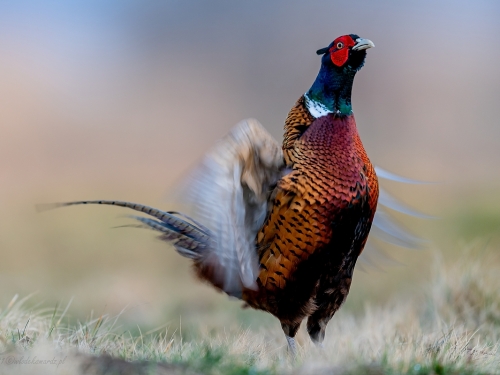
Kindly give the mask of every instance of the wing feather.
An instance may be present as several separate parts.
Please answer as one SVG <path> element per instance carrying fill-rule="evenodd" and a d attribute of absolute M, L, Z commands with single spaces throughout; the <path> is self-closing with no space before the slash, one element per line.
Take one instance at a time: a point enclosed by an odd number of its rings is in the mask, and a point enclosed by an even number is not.
<path fill-rule="evenodd" d="M 213 234 L 215 242 L 211 259 L 215 257 L 219 275 L 223 281 L 225 290 L 235 290 L 236 286 L 243 284 L 247 288 L 255 287 L 258 274 L 258 266 L 255 239 L 257 233 L 264 221 L 266 214 L 269 194 L 281 176 L 284 165 L 281 147 L 257 120 L 249 119 L 238 123 L 205 157 L 188 179 L 184 199 L 193 206 L 195 218 Z"/>
<path fill-rule="evenodd" d="M 429 184 L 430 182 L 421 181 L 412 179 L 397 175 L 382 168 L 377 166 L 375 166 L 375 170 L 378 177 L 381 178 L 390 180 L 403 183 L 414 184 Z"/>
<path fill-rule="evenodd" d="M 373 219 L 371 235 L 376 238 L 391 244 L 412 249 L 420 249 L 428 242 L 412 234 L 408 229 L 404 227 L 387 212 L 391 210 L 410 216 L 427 219 L 434 218 L 433 216 L 426 215 L 411 208 L 391 195 L 383 188 L 379 186 L 379 193 L 378 208 Z M 410 184 L 427 184 L 428 182 L 419 181 L 400 176 L 376 166 L 375 169 L 378 177 L 383 179 Z M 375 256 L 378 260 L 381 256 L 381 253 L 372 241 L 368 241 L 367 248 L 361 255 L 361 261 L 365 261 L 369 264 L 373 263 Z"/>

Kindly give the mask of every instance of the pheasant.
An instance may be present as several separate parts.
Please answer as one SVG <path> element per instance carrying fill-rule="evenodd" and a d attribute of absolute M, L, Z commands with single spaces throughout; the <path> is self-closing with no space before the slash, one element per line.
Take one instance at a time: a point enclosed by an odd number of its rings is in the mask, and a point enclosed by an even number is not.
<path fill-rule="evenodd" d="M 361 143 L 351 106 L 351 91 L 355 75 L 364 64 L 367 49 L 375 46 L 371 41 L 352 34 L 338 37 L 327 47 L 316 51 L 321 57 L 321 68 L 312 86 L 295 104 L 286 118 L 282 148 L 257 121 L 252 119 L 241 122 L 207 154 L 188 180 L 185 196 L 194 205 L 195 211 L 192 218 L 177 212 L 165 211 L 129 202 L 103 200 L 60 203 L 38 207 L 42 209 L 81 204 L 102 204 L 126 207 L 150 215 L 146 217 L 135 216 L 141 225 L 160 232 L 163 240 L 170 242 L 181 255 L 191 259 L 198 277 L 231 296 L 237 297 L 253 308 L 267 311 L 279 319 L 291 352 L 296 353 L 295 336 L 302 321 L 307 318 L 307 330 L 313 342 L 319 345 L 324 341 L 326 326 L 348 295 L 356 262 L 364 247 L 374 219 L 379 192 L 377 175 Z M 393 226 L 387 225 L 389 235 L 396 239 L 403 237 Z M 406 211 L 388 198 L 389 207 Z M 380 170 L 383 176 L 398 180 L 396 176 Z M 381 216 L 382 229 L 387 218 Z"/>

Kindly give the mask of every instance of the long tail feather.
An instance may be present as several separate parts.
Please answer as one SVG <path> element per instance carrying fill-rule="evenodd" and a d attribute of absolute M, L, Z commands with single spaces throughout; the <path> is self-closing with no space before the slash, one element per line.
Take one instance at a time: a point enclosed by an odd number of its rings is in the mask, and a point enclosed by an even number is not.
<path fill-rule="evenodd" d="M 87 201 L 77 201 L 60 203 L 42 204 L 36 205 L 37 212 L 42 212 L 53 209 L 75 205 L 84 205 L 88 204 L 105 205 L 110 205 L 128 208 L 147 214 L 160 220 L 164 226 L 168 227 L 172 230 L 176 232 L 196 240 L 202 243 L 210 241 L 210 235 L 207 233 L 208 229 L 204 227 L 200 228 L 200 227 L 176 216 L 175 213 L 166 212 L 149 206 L 130 202 L 113 200 L 89 200 Z M 183 215 L 185 217 L 194 223 L 194 221 Z"/>
<path fill-rule="evenodd" d="M 195 260 L 201 260 L 212 241 L 208 229 L 194 220 L 187 216 L 176 212 L 167 212 L 144 205 L 124 201 L 106 200 L 95 200 L 91 201 L 78 201 L 61 203 L 43 204 L 36 205 L 37 212 L 41 212 L 57 208 L 75 205 L 95 204 L 100 205 L 110 205 L 128 208 L 147 214 L 159 220 L 155 220 L 150 218 L 137 216 L 130 216 L 142 224 L 136 225 L 124 225 L 127 226 L 149 228 L 162 233 L 161 239 L 172 244 L 180 255 Z"/>
<path fill-rule="evenodd" d="M 190 237 L 183 235 L 161 222 L 151 219 L 138 216 L 133 216 L 131 217 L 142 223 L 147 227 L 154 230 L 162 233 L 162 239 L 173 243 L 175 247 L 179 246 L 180 247 L 187 250 L 193 251 L 199 254 L 207 247 L 207 244 L 198 241 Z"/>

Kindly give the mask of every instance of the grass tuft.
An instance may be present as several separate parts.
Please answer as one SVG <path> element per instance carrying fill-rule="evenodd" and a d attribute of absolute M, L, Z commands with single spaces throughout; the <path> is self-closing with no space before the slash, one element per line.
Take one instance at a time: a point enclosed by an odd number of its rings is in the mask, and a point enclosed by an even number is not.
<path fill-rule="evenodd" d="M 142 333 L 140 327 L 137 334 L 119 325 L 119 316 L 113 317 L 103 314 L 95 318 L 91 315 L 87 321 L 74 324 L 64 323 L 69 304 L 62 310 L 59 304 L 50 308 L 27 309 L 26 298 L 19 300 L 17 296 L 0 312 L 0 374 L 36 373 L 41 374 L 118 374 L 125 373 L 138 374 L 279 375 L 294 374 L 381 374 L 435 375 L 456 374 L 471 375 L 500 373 L 499 341 L 500 337 L 500 280 L 497 276 L 498 256 L 490 251 L 477 251 L 472 248 L 464 252 L 453 264 L 444 264 L 442 260 L 436 261 L 433 278 L 418 295 L 400 297 L 383 306 L 366 306 L 363 312 L 355 316 L 342 309 L 329 324 L 324 350 L 316 349 L 300 331 L 298 339 L 301 345 L 299 360 L 291 361 L 287 354 L 284 341 L 278 328 L 267 331 L 258 328 L 254 331 L 244 330 L 229 321 L 226 329 L 221 332 L 205 326 L 191 327 L 197 335 L 188 341 L 182 339 L 180 332 L 170 332 L 166 325 Z M 27 363 L 26 359 L 54 359 L 52 364 Z"/>

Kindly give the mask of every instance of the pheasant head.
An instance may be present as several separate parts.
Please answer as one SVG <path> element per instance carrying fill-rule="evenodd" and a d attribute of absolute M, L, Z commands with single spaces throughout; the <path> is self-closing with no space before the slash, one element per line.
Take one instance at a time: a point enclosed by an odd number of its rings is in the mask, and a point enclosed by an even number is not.
<path fill-rule="evenodd" d="M 322 55 L 322 61 L 321 68 L 315 81 L 305 96 L 307 106 L 311 114 L 315 117 L 320 117 L 330 113 L 335 113 L 341 115 L 350 115 L 352 111 L 351 100 L 351 94 L 354 77 L 357 71 L 363 66 L 366 55 L 366 50 L 375 46 L 371 40 L 361 38 L 354 34 L 337 37 L 329 46 L 316 51 L 318 55 Z"/>

